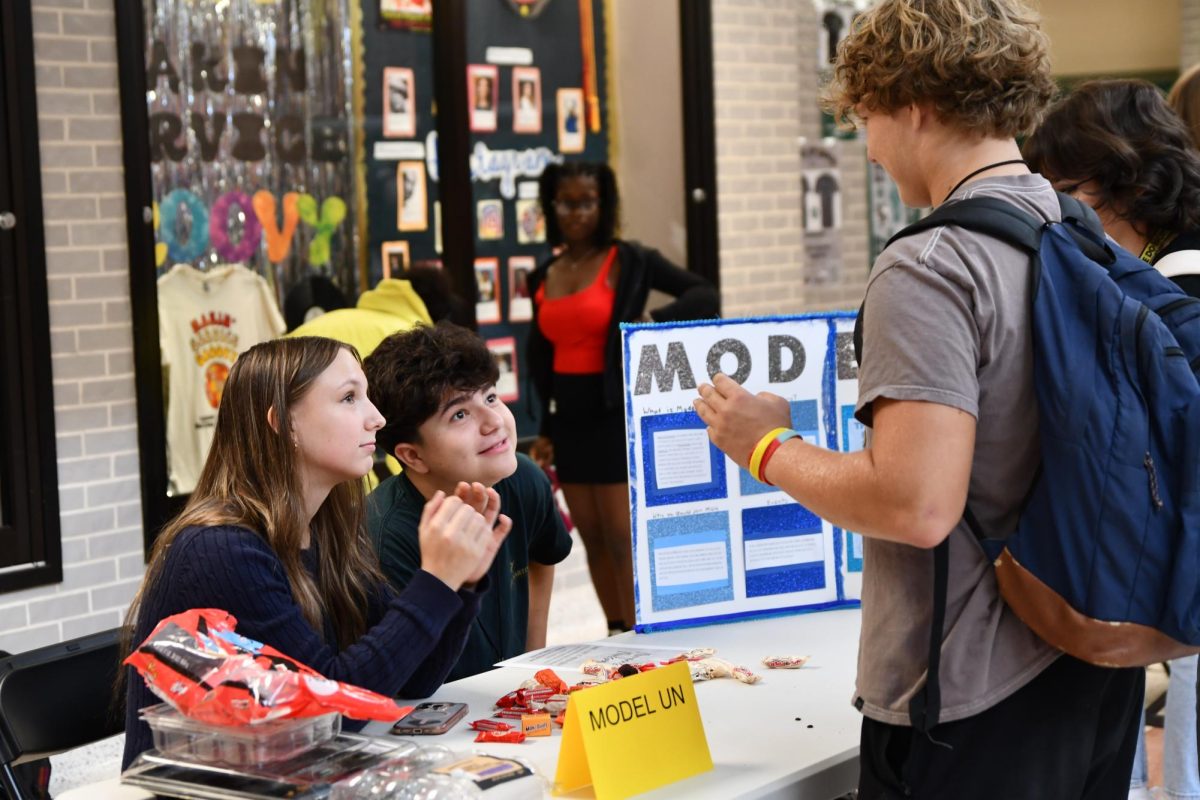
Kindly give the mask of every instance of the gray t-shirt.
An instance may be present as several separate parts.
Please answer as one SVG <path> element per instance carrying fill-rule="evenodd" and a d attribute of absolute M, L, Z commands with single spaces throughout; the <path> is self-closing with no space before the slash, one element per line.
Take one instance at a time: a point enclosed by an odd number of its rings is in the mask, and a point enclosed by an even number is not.
<path fill-rule="evenodd" d="M 858 417 L 869 424 L 869 404 L 877 398 L 934 402 L 966 411 L 978 420 L 967 502 L 989 537 L 1011 533 L 1039 462 L 1036 405 L 1032 382 L 1031 307 L 1031 258 L 1010 245 L 954 227 L 940 227 L 896 241 L 879 256 L 872 270 L 865 298 L 863 361 L 859 373 Z M 1025 626 L 1001 600 L 991 565 L 962 521 L 951 532 L 948 595 L 941 659 L 941 722 L 975 716 L 1015 692 L 1052 663 L 1059 653 Z M 933 551 L 869 538 L 865 540 L 861 631 L 856 696 L 863 714 L 884 723 L 909 725 L 908 701 L 925 683 L 932 612 Z M 982 179 L 957 191 L 954 198 L 983 195 L 1001 198 L 1047 221 L 1061 218 L 1056 197 L 1048 182 L 1038 174 Z"/>

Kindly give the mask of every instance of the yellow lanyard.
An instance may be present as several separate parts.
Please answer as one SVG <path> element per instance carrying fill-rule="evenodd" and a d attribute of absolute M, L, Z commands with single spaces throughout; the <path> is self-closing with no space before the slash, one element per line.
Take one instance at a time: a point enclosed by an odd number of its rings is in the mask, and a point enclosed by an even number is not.
<path fill-rule="evenodd" d="M 1166 246 L 1175 238 L 1174 234 L 1164 230 L 1158 232 L 1147 242 L 1140 255 L 1140 259 L 1149 264 L 1153 264 L 1160 251 Z"/>

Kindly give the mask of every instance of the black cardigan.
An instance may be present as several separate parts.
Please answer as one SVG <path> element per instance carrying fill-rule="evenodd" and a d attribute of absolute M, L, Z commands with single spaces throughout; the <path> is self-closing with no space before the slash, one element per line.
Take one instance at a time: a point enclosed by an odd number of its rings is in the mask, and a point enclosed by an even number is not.
<path fill-rule="evenodd" d="M 718 293 L 704 278 L 675 266 L 658 251 L 633 242 L 615 240 L 620 269 L 614 300 L 614 311 L 606 339 L 603 381 L 605 406 L 610 409 L 623 405 L 623 385 L 620 323 L 636 321 L 641 317 L 652 289 L 675 296 L 675 301 L 649 312 L 655 322 L 689 320 L 716 317 L 719 310 Z M 553 346 L 540 331 L 536 303 L 528 342 L 526 362 L 538 398 L 533 408 L 539 411 L 540 431 L 546 432 L 553 371 Z M 529 296 L 534 298 L 554 258 L 542 262 L 529 278 Z"/>

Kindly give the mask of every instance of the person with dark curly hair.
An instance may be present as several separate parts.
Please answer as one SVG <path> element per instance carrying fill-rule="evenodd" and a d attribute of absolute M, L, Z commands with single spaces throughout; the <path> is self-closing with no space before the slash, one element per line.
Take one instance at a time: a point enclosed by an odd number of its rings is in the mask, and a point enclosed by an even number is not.
<path fill-rule="evenodd" d="M 517 453 L 514 415 L 496 394 L 497 363 L 483 341 L 473 332 L 449 323 L 432 327 L 424 325 L 386 337 L 364 362 L 371 399 L 388 420 L 375 436 L 379 446 L 403 464 L 403 473 L 384 480 L 367 498 L 367 528 L 387 578 L 399 592 L 418 574 L 423 557 L 419 531 L 426 500 L 463 482 L 479 483 L 498 493 L 501 507 L 512 527 L 488 573 L 492 590 L 485 596 L 460 657 L 448 675 L 450 681 L 488 671 L 495 663 L 544 646 L 555 565 L 569 554 L 571 546 L 546 475 L 527 457 Z"/>
<path fill-rule="evenodd" d="M 706 280 L 672 264 L 656 250 L 616 237 L 619 201 L 615 175 L 606 164 L 571 162 L 547 167 L 540 178 L 539 190 L 549 243 L 558 250 L 530 275 L 528 286 L 534 301 L 534 317 L 529 337 L 527 362 L 540 405 L 540 435 L 529 453 L 539 464 L 556 468 L 570 512 L 584 544 L 593 582 L 611 632 L 628 629 L 635 621 L 631 531 L 619 323 L 637 321 L 672 321 L 713 317 L 719 312 L 717 292 Z M 646 307 L 651 288 L 675 297 L 672 303 L 646 311 Z"/>
<path fill-rule="evenodd" d="M 1033 371 L 1032 310 L 1033 262 L 1027 253 L 999 240 L 949 224 L 892 241 L 874 262 L 863 301 L 856 418 L 869 428 L 866 449 L 848 454 L 817 447 L 785 432 L 791 425 L 787 400 L 769 393 L 750 394 L 724 374 L 699 387 L 695 405 L 714 443 L 742 467 L 754 459 L 759 476 L 836 526 L 864 534 L 860 645 L 854 704 L 863 714 L 859 766 L 859 797 L 994 800 L 1029 798 L 1124 800 L 1129 785 L 1144 678 L 1142 669 L 1104 669 L 1063 654 L 1035 634 L 1001 599 L 993 568 L 963 515 L 968 507 L 985 537 L 1003 538 L 1014 529 L 1041 459 Z M 1019 0 L 881 0 L 859 16 L 839 48 L 827 99 L 839 119 L 865 125 L 867 157 L 888 170 L 907 206 L 937 206 L 968 197 L 994 197 L 1049 223 L 1062 218 L 1052 184 L 1024 164 L 1015 138 L 1035 127 L 1057 90 L 1050 70 L 1049 43 L 1033 10 Z"/>
<path fill-rule="evenodd" d="M 1029 166 L 1045 175 L 1058 189 L 1088 203 L 1098 214 L 1107 234 L 1126 249 L 1155 266 L 1191 296 L 1200 296 L 1200 176 L 1200 157 L 1189 129 L 1155 86 L 1143 80 L 1094 80 L 1083 84 L 1053 106 L 1043 123 L 1022 147 Z"/>
<path fill-rule="evenodd" d="M 1094 207 L 1110 238 L 1151 264 L 1193 297 L 1200 296 L 1200 154 L 1195 147 L 1192 132 L 1155 86 L 1142 80 L 1104 80 L 1087 82 L 1057 103 L 1022 149 L 1028 162 L 1061 189 Z M 1170 798 L 1200 797 L 1196 726 L 1197 656 L 1171 660 L 1163 740 L 1163 787 Z M 1149 797 L 1143 714 L 1138 726 L 1138 745 L 1129 795 L 1130 800 Z"/>

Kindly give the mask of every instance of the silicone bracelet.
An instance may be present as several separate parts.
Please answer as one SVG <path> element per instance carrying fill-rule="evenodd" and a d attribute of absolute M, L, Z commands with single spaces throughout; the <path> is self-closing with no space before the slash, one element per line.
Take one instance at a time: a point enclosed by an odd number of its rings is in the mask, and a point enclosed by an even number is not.
<path fill-rule="evenodd" d="M 752 451 L 749 461 L 748 468 L 751 475 L 757 477 L 759 473 L 759 467 L 763 454 L 772 441 L 774 441 L 778 435 L 787 431 L 787 429 L 782 427 L 773 429 L 767 433 L 761 438 Z"/>
<path fill-rule="evenodd" d="M 758 468 L 758 472 L 753 476 L 759 481 L 767 485 L 774 485 L 765 477 L 765 470 L 769 460 L 775 453 L 783 443 L 789 439 L 799 436 L 798 432 L 794 430 L 787 430 L 777 435 L 776 439 L 771 443 L 767 447 L 759 461 Z"/>

